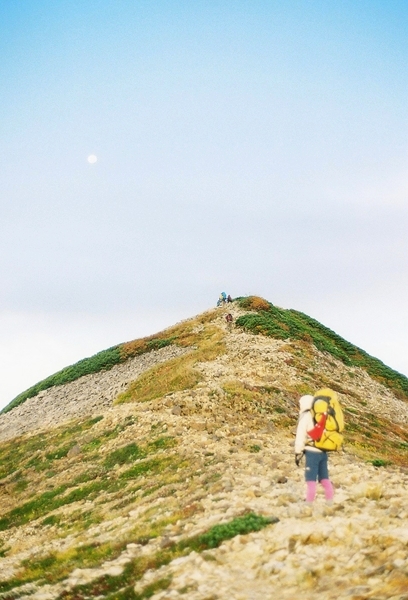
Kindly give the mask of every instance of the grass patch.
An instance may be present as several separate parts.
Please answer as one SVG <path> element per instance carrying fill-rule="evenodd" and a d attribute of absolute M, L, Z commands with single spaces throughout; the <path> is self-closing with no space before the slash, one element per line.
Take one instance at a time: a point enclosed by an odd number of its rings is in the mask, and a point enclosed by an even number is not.
<path fill-rule="evenodd" d="M 21 562 L 21 570 L 18 577 L 12 579 L 7 581 L 0 582 L 0 592 L 6 592 L 23 585 L 34 581 L 44 584 L 50 584 L 55 583 L 68 577 L 71 572 L 76 568 L 90 568 L 99 565 L 106 560 L 112 559 L 119 555 L 124 548 L 124 544 L 117 544 L 113 546 L 109 543 L 101 544 L 94 543 L 75 547 L 63 552 L 51 553 L 35 560 L 31 558 Z"/>
<path fill-rule="evenodd" d="M 255 444 L 256 445 L 251 445 L 249 449 L 251 453 L 259 453 L 261 451 L 261 447 L 260 446 Z"/>
<path fill-rule="evenodd" d="M 159 584 L 160 580 L 146 587 L 139 593 L 134 592 L 134 584 L 139 581 L 147 570 L 156 570 L 180 556 L 185 556 L 194 550 L 198 552 L 218 547 L 224 541 L 230 539 L 237 535 L 247 534 L 261 529 L 278 521 L 273 518 L 269 519 L 254 513 L 249 513 L 243 516 L 238 517 L 227 523 L 214 526 L 203 534 L 186 539 L 162 549 L 152 556 L 141 556 L 126 565 L 122 574 L 116 577 L 106 575 L 87 585 L 77 586 L 71 590 L 62 593 L 57 600 L 83 600 L 99 596 L 109 599 L 138 600 L 148 597 L 160 589 L 167 589 L 155 586 L 162 585 L 168 586 L 170 582 L 166 580 Z"/>
<path fill-rule="evenodd" d="M 87 358 L 83 359 L 78 362 L 63 369 L 34 385 L 14 398 L 1 412 L 6 413 L 24 402 L 29 398 L 36 396 L 40 392 L 46 390 L 54 386 L 64 385 L 77 379 L 83 376 L 98 372 L 102 370 L 108 370 L 121 361 L 120 346 L 114 346 Z"/>
<path fill-rule="evenodd" d="M 121 480 L 125 480 L 134 479 L 142 475 L 150 473 L 158 473 L 162 472 L 173 462 L 172 458 L 166 458 L 162 459 L 153 459 L 140 462 L 134 465 L 134 466 L 120 474 L 119 477 Z"/>
<path fill-rule="evenodd" d="M 92 499 L 100 492 L 104 490 L 108 487 L 110 491 L 116 491 L 120 486 L 118 482 L 108 481 L 98 481 L 83 487 L 77 488 L 64 495 L 67 490 L 68 485 L 63 485 L 51 491 L 48 491 L 13 509 L 4 515 L 0 520 L 0 532 L 14 526 L 19 526 L 43 516 L 62 506 L 86 499 Z"/>
<path fill-rule="evenodd" d="M 389 465 L 390 463 L 391 462 L 381 459 L 375 459 L 370 461 L 371 463 L 374 467 L 384 467 Z"/>
<path fill-rule="evenodd" d="M 244 535 L 254 531 L 258 531 L 269 525 L 278 521 L 278 519 L 264 517 L 251 512 L 243 516 L 238 517 L 227 523 L 213 526 L 208 532 L 187 540 L 186 547 L 193 549 L 197 551 L 201 551 L 218 547 L 223 541 L 228 540 L 238 535 Z"/>
<path fill-rule="evenodd" d="M 192 388 L 201 380 L 200 374 L 192 368 L 191 361 L 182 356 L 160 364 L 145 372 L 134 382 L 130 384 L 127 390 L 118 396 L 116 403 L 133 402 L 147 402 L 163 396 L 169 393 Z"/>
<path fill-rule="evenodd" d="M 23 478 L 21 478 L 15 483 L 13 491 L 15 494 L 19 494 L 23 492 L 27 489 L 29 485 L 29 481 Z"/>
<path fill-rule="evenodd" d="M 163 436 L 153 441 L 148 443 L 147 448 L 148 451 L 157 451 L 166 449 L 171 448 L 177 445 L 177 442 L 175 438 L 171 436 Z"/>
<path fill-rule="evenodd" d="M 68 426 L 60 427 L 46 434 L 42 433 L 20 437 L 0 444 L 0 479 L 4 478 L 22 469 L 32 468 L 37 471 L 48 470 L 52 464 L 53 460 L 64 457 L 75 443 L 75 439 L 91 428 L 103 418 L 101 417 L 95 417 L 95 418 L 79 421 Z M 46 448 L 53 448 L 53 450 L 47 452 Z"/>
<path fill-rule="evenodd" d="M 203 328 L 208 330 L 208 324 L 218 317 L 218 312 L 214 310 L 203 314 L 196 318 L 177 325 L 151 336 L 113 346 L 90 357 L 81 360 L 76 363 L 65 368 L 37 383 L 14 398 L 0 413 L 6 413 L 30 398 L 54 386 L 60 386 L 74 381 L 83 376 L 99 372 L 105 370 L 109 370 L 117 364 L 124 362 L 130 358 L 174 344 L 184 347 L 193 346 L 198 340 L 202 340 L 204 336 L 200 333 L 194 333 L 198 325 L 207 325 Z"/>
<path fill-rule="evenodd" d="M 236 325 L 255 334 L 259 334 L 283 340 L 289 338 L 313 343 L 318 350 L 328 353 L 348 366 L 360 367 L 366 370 L 368 374 L 382 384 L 388 386 L 399 397 L 408 399 L 408 378 L 387 366 L 379 360 L 371 356 L 361 349 L 348 342 L 333 331 L 312 318 L 301 312 L 291 309 L 287 310 L 279 308 L 269 303 L 254 302 L 250 297 L 238 299 L 238 303 L 242 308 L 251 307 L 252 313 L 240 316 L 236 320 Z"/>
<path fill-rule="evenodd" d="M 82 451 L 85 453 L 91 453 L 96 450 L 99 450 L 102 445 L 108 441 L 114 439 L 119 436 L 121 432 L 125 431 L 127 427 L 134 425 L 137 421 L 137 417 L 132 415 L 126 417 L 122 422 L 118 423 L 115 427 L 111 429 L 107 429 L 100 431 L 98 436 L 92 439 L 82 446 Z"/>
<path fill-rule="evenodd" d="M 21 503 L 2 515 L 0 519 L 0 531 L 13 527 L 17 527 L 34 520 L 44 518 L 43 525 L 59 525 L 59 517 L 49 514 L 63 506 L 84 500 L 93 500 L 102 494 L 102 501 L 107 501 L 111 495 L 128 486 L 128 481 L 144 475 L 157 476 L 173 465 L 181 465 L 174 454 L 148 460 L 140 460 L 173 447 L 178 443 L 170 436 L 162 435 L 146 443 L 144 447 L 131 443 L 111 451 L 105 458 L 99 454 L 90 455 L 88 459 L 97 461 L 95 465 L 84 463 L 82 471 L 70 480 L 64 474 L 64 483 L 30 497 L 27 492 L 31 493 L 39 486 L 36 479 L 34 488 L 28 476 L 30 470 L 41 471 L 47 469 L 52 462 L 64 457 L 72 444 L 67 439 L 70 435 L 80 439 L 80 434 L 94 425 L 99 420 L 89 419 L 87 421 L 73 424 L 66 428 L 60 428 L 49 434 L 40 434 L 4 444 L 0 448 L 0 470 L 3 476 L 9 476 L 7 483 L 11 484 L 15 498 L 15 505 L 19 499 Z M 114 428 L 100 432 L 100 437 L 104 442 L 114 437 L 136 421 L 131 417 L 127 417 Z M 42 482 L 46 483 L 53 477 L 60 476 L 67 466 L 63 464 L 58 470 L 48 471 Z M 121 473 L 111 472 L 112 467 L 117 465 L 121 467 L 129 463 L 136 463 Z M 45 450 L 40 451 L 39 447 L 47 448 L 51 444 L 53 448 L 52 452 Z M 146 488 L 152 486 L 146 482 Z M 23 463 L 23 468 L 16 469 Z M 160 479 L 155 483 L 161 485 Z"/>
<path fill-rule="evenodd" d="M 267 386 L 256 386 L 247 384 L 237 380 L 233 380 L 223 383 L 222 388 L 225 393 L 225 400 L 224 404 L 234 411 L 235 413 L 240 412 L 257 416 L 260 414 L 267 420 L 273 420 L 276 426 L 283 428 L 291 426 L 297 421 L 298 415 L 298 402 L 299 392 L 287 390 L 283 392 L 273 387 Z M 277 419 L 277 413 L 282 414 Z"/>
<path fill-rule="evenodd" d="M 74 441 L 69 444 L 70 445 L 60 447 L 53 451 L 45 454 L 45 458 L 50 461 L 54 460 L 58 460 L 62 458 L 66 457 L 70 449 L 75 445 L 75 441 Z"/>
<path fill-rule="evenodd" d="M 117 492 L 127 486 L 128 481 L 144 475 L 154 475 L 163 474 L 166 469 L 170 467 L 176 469 L 179 463 L 175 463 L 174 456 L 158 459 L 145 460 L 137 463 L 117 476 L 112 476 L 105 471 L 102 477 L 87 484 L 70 490 L 73 485 L 87 477 L 86 472 L 73 481 L 46 492 L 12 509 L 0 518 L 0 531 L 19 526 L 42 517 L 63 506 L 84 500 L 99 499 L 101 493 L 110 494 Z M 123 461 L 132 455 L 130 453 L 120 455 Z M 48 524 L 52 524 L 52 520 Z"/>
<path fill-rule="evenodd" d="M 244 401 L 251 402 L 254 398 L 254 392 L 257 391 L 253 389 L 249 389 L 243 384 L 237 380 L 230 380 L 232 381 L 225 382 L 222 387 L 228 398 L 233 400 L 238 398 Z"/>
<path fill-rule="evenodd" d="M 49 515 L 49 516 L 45 518 L 42 522 L 43 527 L 49 525 L 47 526 L 59 525 L 61 521 L 62 517 L 59 515 Z"/>
<path fill-rule="evenodd" d="M 129 586 L 124 588 L 116 593 L 111 594 L 106 598 L 109 600 L 144 600 L 150 598 L 158 592 L 166 590 L 169 586 L 172 580 L 170 576 L 166 578 L 162 578 L 146 586 L 138 593 L 134 591 L 134 586 Z"/>
<path fill-rule="evenodd" d="M 374 417 L 369 413 L 364 412 L 356 414 L 349 412 L 347 413 L 346 436 L 346 446 L 352 448 L 360 458 L 376 466 L 385 466 L 390 464 L 406 466 L 407 462 L 408 435 L 406 425 L 398 425 L 381 416 Z"/>
<path fill-rule="evenodd" d="M 117 465 L 122 465 L 129 462 L 133 462 L 136 460 L 145 456 L 145 452 L 142 451 L 141 448 L 134 443 L 131 443 L 123 447 L 115 450 L 108 455 L 105 459 L 103 463 L 104 466 L 109 469 Z"/>
<path fill-rule="evenodd" d="M 157 365 L 140 375 L 138 379 L 131 383 L 127 390 L 118 396 L 115 403 L 134 402 L 145 402 L 160 398 L 168 394 L 193 388 L 202 380 L 202 375 L 193 367 L 199 362 L 214 360 L 218 356 L 225 352 L 224 332 L 213 325 L 206 325 L 198 334 L 187 331 L 178 339 L 180 344 L 195 344 L 196 348 L 192 352 Z"/>

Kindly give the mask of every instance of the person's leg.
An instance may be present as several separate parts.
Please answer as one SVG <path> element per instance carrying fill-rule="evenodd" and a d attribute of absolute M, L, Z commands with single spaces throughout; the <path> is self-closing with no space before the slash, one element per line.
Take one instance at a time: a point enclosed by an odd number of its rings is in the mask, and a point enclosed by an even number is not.
<path fill-rule="evenodd" d="M 317 487 L 317 482 L 315 481 L 306 481 L 306 497 L 305 499 L 306 503 L 312 503 L 315 499 Z"/>
<path fill-rule="evenodd" d="M 312 503 L 315 499 L 317 487 L 318 468 L 319 460 L 319 453 L 311 451 L 306 450 L 305 455 L 305 469 L 306 491 L 306 499 L 305 499 L 307 503 Z"/>
<path fill-rule="evenodd" d="M 334 497 L 334 489 L 332 484 L 330 480 L 328 479 L 322 479 L 320 482 L 324 489 L 326 501 L 331 502 L 333 502 L 332 501 Z"/>
<path fill-rule="evenodd" d="M 325 498 L 327 502 L 332 502 L 334 495 L 334 489 L 332 484 L 329 478 L 328 467 L 328 457 L 326 452 L 324 452 L 319 464 L 318 475 L 318 479 L 322 486 L 325 494 Z"/>

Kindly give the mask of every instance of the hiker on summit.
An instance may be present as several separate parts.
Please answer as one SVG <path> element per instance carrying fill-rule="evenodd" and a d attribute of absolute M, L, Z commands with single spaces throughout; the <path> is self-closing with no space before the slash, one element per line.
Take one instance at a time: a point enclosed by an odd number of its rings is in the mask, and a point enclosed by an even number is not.
<path fill-rule="evenodd" d="M 317 481 L 322 485 L 325 495 L 326 503 L 331 504 L 334 496 L 334 488 L 329 478 L 328 467 L 328 455 L 327 451 L 319 449 L 313 445 L 314 436 L 313 431 L 318 427 L 314 421 L 311 410 L 313 405 L 314 397 L 310 395 L 305 395 L 300 398 L 299 403 L 300 409 L 295 441 L 295 462 L 298 467 L 304 453 L 305 456 L 306 503 L 311 504 L 315 500 L 317 489 Z"/>
<path fill-rule="evenodd" d="M 225 304 L 227 301 L 227 296 L 225 292 L 222 292 L 219 297 L 218 301 L 217 302 L 217 307 L 218 307 Z"/>

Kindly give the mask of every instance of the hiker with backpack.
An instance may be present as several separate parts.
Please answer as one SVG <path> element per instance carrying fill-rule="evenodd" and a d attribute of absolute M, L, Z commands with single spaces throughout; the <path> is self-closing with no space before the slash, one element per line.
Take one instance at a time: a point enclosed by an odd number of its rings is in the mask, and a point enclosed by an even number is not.
<path fill-rule="evenodd" d="M 217 307 L 221 306 L 222 305 L 226 304 L 227 300 L 227 296 L 225 292 L 222 292 L 219 297 L 218 301 L 217 302 Z"/>
<path fill-rule="evenodd" d="M 295 443 L 295 462 L 298 467 L 304 454 L 305 458 L 306 503 L 311 504 L 315 499 L 317 491 L 317 481 L 321 484 L 324 490 L 326 503 L 331 504 L 334 496 L 334 488 L 329 478 L 328 465 L 328 452 L 340 449 L 343 437 L 340 432 L 344 430 L 344 422 L 343 413 L 335 392 L 326 388 L 317 392 L 315 396 L 307 395 L 302 396 L 299 401 L 300 408 Z"/>

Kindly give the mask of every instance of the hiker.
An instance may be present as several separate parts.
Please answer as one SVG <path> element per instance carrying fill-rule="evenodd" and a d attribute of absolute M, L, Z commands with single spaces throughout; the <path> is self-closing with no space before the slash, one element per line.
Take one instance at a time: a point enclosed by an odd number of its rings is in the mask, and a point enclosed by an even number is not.
<path fill-rule="evenodd" d="M 231 330 L 233 322 L 233 318 L 231 313 L 228 313 L 225 318 L 226 319 L 227 327 L 228 330 Z"/>
<path fill-rule="evenodd" d="M 232 303 L 233 301 L 231 295 L 229 294 L 227 298 L 227 303 Z"/>
<path fill-rule="evenodd" d="M 225 292 L 222 292 L 219 297 L 218 301 L 217 302 L 217 307 L 218 307 L 225 304 L 227 300 L 227 296 Z"/>
<path fill-rule="evenodd" d="M 313 446 L 313 439 L 308 432 L 312 433 L 316 426 L 311 411 L 314 397 L 310 395 L 305 395 L 300 398 L 299 403 L 300 408 L 295 443 L 295 462 L 298 467 L 304 453 L 305 457 L 306 503 L 312 504 L 315 499 L 317 490 L 317 481 L 322 485 L 325 495 L 326 503 L 331 505 L 334 495 L 334 488 L 329 478 L 328 467 L 328 452 L 320 449 Z"/>

